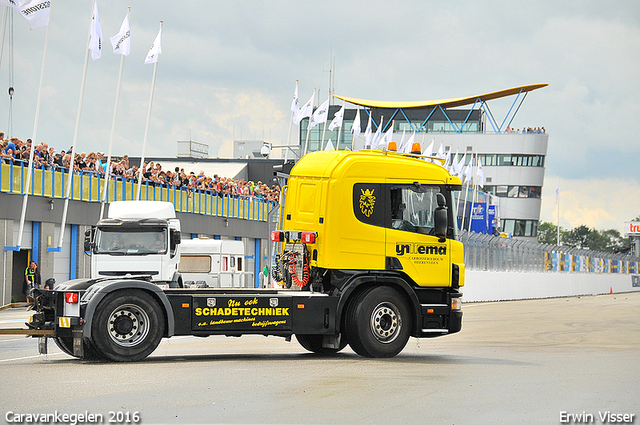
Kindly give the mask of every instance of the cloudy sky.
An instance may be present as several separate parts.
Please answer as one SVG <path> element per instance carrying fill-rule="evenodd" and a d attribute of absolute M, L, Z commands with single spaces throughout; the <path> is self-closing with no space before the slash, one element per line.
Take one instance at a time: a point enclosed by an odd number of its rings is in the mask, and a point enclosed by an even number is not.
<path fill-rule="evenodd" d="M 89 152 L 108 149 L 120 57 L 112 53 L 108 38 L 116 34 L 130 5 L 132 51 L 125 61 L 114 148 L 114 154 L 141 155 L 153 67 L 142 63 L 163 19 L 162 53 L 158 67 L 147 156 L 175 156 L 178 140 L 195 140 L 209 145 L 210 156 L 230 157 L 232 139 L 264 139 L 280 145 L 287 140 L 290 116 L 289 107 L 297 79 L 303 103 L 317 86 L 322 101 L 328 95 L 330 65 L 335 61 L 335 93 L 365 99 L 409 101 L 469 96 L 527 84 L 548 83 L 548 87 L 530 93 L 512 124 L 514 128 L 544 126 L 550 135 L 541 219 L 556 222 L 555 190 L 560 188 L 560 225 L 568 229 L 584 224 L 598 229 L 623 228 L 623 223 L 640 215 L 639 133 L 637 126 L 640 112 L 640 8 L 636 0 L 600 1 L 424 1 L 309 1 L 97 0 L 105 42 L 101 59 L 89 63 L 77 149 Z M 45 141 L 60 150 L 71 146 L 79 98 L 81 77 L 92 8 L 92 0 L 51 0 L 51 21 L 37 141 Z M 31 31 L 22 17 L 14 15 L 12 52 L 6 39 L 0 70 L 0 87 L 13 85 L 12 134 L 24 140 L 32 136 L 46 28 Z M 9 127 L 9 95 L 0 95 L 0 128 L 6 132 Z M 495 115 L 505 114 L 511 100 L 489 104 Z"/>

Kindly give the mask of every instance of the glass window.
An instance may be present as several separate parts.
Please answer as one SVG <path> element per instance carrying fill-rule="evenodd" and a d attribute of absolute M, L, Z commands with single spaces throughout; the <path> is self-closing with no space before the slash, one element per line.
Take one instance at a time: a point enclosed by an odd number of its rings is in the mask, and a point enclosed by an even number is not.
<path fill-rule="evenodd" d="M 496 193 L 496 186 L 485 186 L 484 188 L 485 192 L 492 195 L 497 196 Z"/>
<path fill-rule="evenodd" d="M 514 220 L 509 219 L 506 219 L 502 220 L 502 230 L 508 234 L 513 234 L 514 224 Z"/>
<path fill-rule="evenodd" d="M 509 186 L 508 191 L 507 197 L 511 198 L 518 197 L 519 187 L 517 186 Z"/>
<path fill-rule="evenodd" d="M 525 236 L 532 236 L 532 227 L 534 222 L 531 220 L 526 220 L 525 229 Z"/>
<path fill-rule="evenodd" d="M 534 220 L 525 220 L 503 219 L 502 222 L 502 227 L 503 231 L 513 236 L 535 237 L 537 233 L 538 222 Z"/>
<path fill-rule="evenodd" d="M 437 204 L 436 194 L 440 192 L 440 188 L 436 186 L 422 186 L 408 185 L 406 186 L 393 186 L 391 189 L 391 227 L 395 229 L 408 231 L 425 234 L 433 234 L 434 226 L 434 212 L 438 205 Z"/>
<path fill-rule="evenodd" d="M 497 164 L 495 165 L 502 166 L 510 166 L 511 164 L 511 156 L 510 154 L 506 155 L 502 154 L 501 155 L 497 155 Z"/>
<path fill-rule="evenodd" d="M 116 228 L 103 228 L 97 228 L 95 242 L 95 252 L 99 254 L 124 255 L 134 255 L 165 254 L 167 251 L 167 233 L 166 229 L 151 229 L 143 231 L 126 231 L 126 229 Z"/>
<path fill-rule="evenodd" d="M 514 220 L 514 225 L 513 236 L 525 236 L 525 224 L 526 226 L 525 220 Z"/>
<path fill-rule="evenodd" d="M 211 260 L 210 256 L 196 255 L 190 255 L 186 254 L 181 256 L 180 261 L 178 267 L 178 271 L 182 273 L 209 273 L 211 270 Z"/>
<path fill-rule="evenodd" d="M 518 197 L 523 198 L 527 198 L 529 194 L 529 187 L 524 186 L 520 186 L 519 189 Z"/>
<path fill-rule="evenodd" d="M 530 187 L 529 190 L 529 197 L 532 198 L 541 198 L 541 187 Z"/>

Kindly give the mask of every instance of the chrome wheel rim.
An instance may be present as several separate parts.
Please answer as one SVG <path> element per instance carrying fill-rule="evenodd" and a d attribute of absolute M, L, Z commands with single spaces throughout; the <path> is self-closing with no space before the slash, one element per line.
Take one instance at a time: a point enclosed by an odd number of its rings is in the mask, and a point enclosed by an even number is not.
<path fill-rule="evenodd" d="M 373 311 L 370 324 L 372 333 L 378 341 L 385 343 L 389 343 L 393 341 L 398 337 L 399 331 L 402 325 L 402 321 L 395 305 L 384 301 L 376 306 Z"/>
<path fill-rule="evenodd" d="M 114 342 L 123 347 L 131 347 L 136 345 L 145 339 L 149 331 L 149 320 L 148 316 L 144 310 L 138 306 L 133 304 L 128 304 L 117 307 L 111 314 L 107 323 L 107 329 L 110 336 Z"/>

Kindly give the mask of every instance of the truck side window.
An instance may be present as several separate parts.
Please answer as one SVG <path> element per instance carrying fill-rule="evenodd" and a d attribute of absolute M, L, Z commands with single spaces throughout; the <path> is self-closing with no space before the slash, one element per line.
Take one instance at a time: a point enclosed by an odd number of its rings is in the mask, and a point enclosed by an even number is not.
<path fill-rule="evenodd" d="M 390 191 L 391 223 L 391 227 L 395 229 L 425 234 L 433 234 L 435 225 L 434 220 L 434 212 L 438 205 L 437 204 L 436 194 L 440 192 L 439 186 L 421 185 L 399 185 L 397 186 L 392 186 Z"/>

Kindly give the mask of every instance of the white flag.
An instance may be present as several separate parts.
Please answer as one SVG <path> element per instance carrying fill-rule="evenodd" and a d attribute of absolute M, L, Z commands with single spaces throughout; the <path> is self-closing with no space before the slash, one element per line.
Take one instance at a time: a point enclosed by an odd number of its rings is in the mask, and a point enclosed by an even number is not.
<path fill-rule="evenodd" d="M 29 22 L 31 31 L 49 25 L 50 7 L 50 0 L 16 0 L 13 7 L 17 9 L 24 18 Z"/>
<path fill-rule="evenodd" d="M 415 138 L 415 131 L 410 137 L 407 142 L 402 151 L 402 153 L 411 153 Z"/>
<path fill-rule="evenodd" d="M 443 143 L 441 140 L 441 144 L 437 152 L 436 157 L 440 159 L 444 159 L 445 158 L 444 151 Z"/>
<path fill-rule="evenodd" d="M 398 146 L 398 152 L 402 152 L 404 148 L 405 138 L 406 134 L 406 129 L 403 128 L 403 133 L 402 138 Z"/>
<path fill-rule="evenodd" d="M 327 121 L 328 110 L 329 104 L 329 98 L 324 102 L 315 110 L 310 119 L 309 123 L 310 129 L 319 124 Z"/>
<path fill-rule="evenodd" d="M 331 139 L 329 139 L 326 146 L 324 150 L 326 151 L 330 151 L 335 150 L 335 149 L 331 141 Z"/>
<path fill-rule="evenodd" d="M 458 162 L 457 163 L 458 154 L 458 150 L 457 148 L 455 155 L 451 157 L 451 164 L 450 164 L 448 169 L 450 172 L 450 174 L 455 175 L 457 170 L 457 166 Z"/>
<path fill-rule="evenodd" d="M 93 60 L 97 60 L 101 57 L 102 39 L 103 38 L 102 33 L 100 21 L 98 12 L 97 1 L 94 4 L 94 8 L 92 18 L 90 33 L 90 37 L 89 48 L 92 51 L 91 56 Z"/>
<path fill-rule="evenodd" d="M 471 159 L 471 160 L 467 166 L 464 173 L 465 175 L 464 184 L 468 183 L 472 178 L 472 173 L 473 155 Z"/>
<path fill-rule="evenodd" d="M 392 141 L 393 127 L 393 122 L 392 122 L 389 129 L 385 134 L 382 139 L 380 148 L 382 148 L 386 146 Z"/>
<path fill-rule="evenodd" d="M 477 158 L 478 167 L 477 171 L 478 181 L 478 185 L 482 187 L 483 187 L 485 183 L 484 178 L 484 174 L 482 169 L 482 165 L 480 157 Z"/>
<path fill-rule="evenodd" d="M 446 155 L 445 155 L 443 167 L 448 170 L 450 166 L 449 162 L 451 158 L 451 154 L 450 149 L 446 151 Z"/>
<path fill-rule="evenodd" d="M 345 109 L 344 104 L 341 109 L 334 114 L 334 117 L 330 124 L 329 123 L 328 129 L 331 131 L 338 127 L 341 127 L 343 122 L 344 110 Z"/>
<path fill-rule="evenodd" d="M 353 123 L 351 131 L 354 136 L 357 137 L 359 136 L 361 132 L 360 115 L 359 109 L 359 105 L 358 104 L 356 115 L 354 120 Z"/>
<path fill-rule="evenodd" d="M 460 161 L 457 163 L 456 168 L 456 175 L 462 177 L 464 168 L 465 167 L 466 157 L 466 152 L 465 152 Z"/>
<path fill-rule="evenodd" d="M 373 137 L 372 144 L 371 142 L 371 147 L 372 149 L 376 149 L 380 138 L 383 124 L 383 116 L 381 116 L 380 123 Z"/>
<path fill-rule="evenodd" d="M 428 156 L 430 156 L 429 157 L 433 155 L 433 150 L 435 139 L 435 137 L 433 137 L 431 142 L 429 146 L 427 147 L 423 153 L 423 155 Z"/>
<path fill-rule="evenodd" d="M 365 137 L 366 146 L 371 144 L 372 130 L 372 126 L 371 113 L 369 113 L 368 122 L 364 135 Z"/>
<path fill-rule="evenodd" d="M 293 98 L 291 106 L 291 110 L 293 114 L 293 118 L 295 121 L 295 119 L 298 114 L 300 110 L 299 106 L 298 87 L 298 82 L 296 79 L 296 84 Z M 300 123 L 298 121 L 296 124 Z"/>
<path fill-rule="evenodd" d="M 294 117 L 294 121 L 296 125 L 300 123 L 300 121 L 306 117 L 310 117 L 313 111 L 313 105 L 315 98 L 315 88 L 314 91 L 311 97 L 310 98 L 300 109 L 297 115 L 297 116 Z"/>
<path fill-rule="evenodd" d="M 129 19 L 127 14 L 124 19 L 119 31 L 117 34 L 110 38 L 111 43 L 113 47 L 113 53 L 117 54 L 121 54 L 127 56 L 130 52 L 130 32 Z"/>
<path fill-rule="evenodd" d="M 159 55 L 162 53 L 161 46 L 161 39 L 162 27 L 161 27 L 147 55 L 144 63 L 149 64 L 158 62 Z"/>

